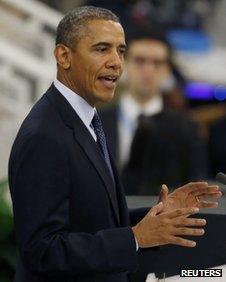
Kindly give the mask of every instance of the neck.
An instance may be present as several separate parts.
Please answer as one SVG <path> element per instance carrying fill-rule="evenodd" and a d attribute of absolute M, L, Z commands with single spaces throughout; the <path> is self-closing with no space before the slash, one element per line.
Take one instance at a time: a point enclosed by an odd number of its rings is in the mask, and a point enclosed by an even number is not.
<path fill-rule="evenodd" d="M 136 102 L 138 104 L 141 106 L 143 106 L 148 103 L 155 97 L 159 97 L 160 95 L 160 94 L 156 92 L 157 93 L 152 93 L 152 95 L 145 95 L 144 93 L 140 93 L 130 90 L 129 92 L 132 97 Z"/>
<path fill-rule="evenodd" d="M 69 78 L 63 73 L 60 73 L 58 70 L 57 75 L 57 80 L 59 81 L 67 87 L 69 88 L 74 92 L 78 94 L 74 88 Z"/>
<path fill-rule="evenodd" d="M 58 71 L 57 74 L 57 80 L 58 80 L 63 84 L 74 92 L 78 95 L 82 97 L 88 104 L 94 108 L 95 107 L 95 103 L 94 102 L 89 100 L 87 96 L 83 95 L 81 95 L 81 91 L 78 91 L 77 87 L 75 85 L 71 79 L 70 79 L 68 75 L 65 74 L 65 72 L 62 72 Z"/>

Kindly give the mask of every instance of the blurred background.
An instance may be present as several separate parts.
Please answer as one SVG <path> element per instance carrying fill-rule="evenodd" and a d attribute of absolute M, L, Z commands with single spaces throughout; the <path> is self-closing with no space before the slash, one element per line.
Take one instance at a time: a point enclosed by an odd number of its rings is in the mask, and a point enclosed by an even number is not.
<path fill-rule="evenodd" d="M 226 0 L 189 0 L 185 1 L 177 0 L 126 0 L 102 1 L 66 0 L 62 1 L 52 0 L 35 1 L 31 0 L 0 0 L 0 282 L 12 281 L 16 260 L 17 250 L 13 231 L 12 214 L 7 184 L 7 167 L 10 150 L 20 124 L 32 106 L 41 96 L 55 78 L 56 68 L 53 52 L 56 26 L 65 13 L 81 5 L 91 5 L 103 7 L 110 9 L 120 17 L 127 36 L 136 27 L 145 28 L 157 26 L 162 28 L 172 48 L 172 73 L 164 83 L 162 90 L 164 102 L 168 108 L 178 112 L 197 125 L 198 134 L 202 140 L 205 163 L 205 171 L 200 172 L 196 178 L 186 178 L 186 181 L 204 179 L 213 180 L 217 171 L 226 172 L 226 40 L 225 32 L 226 22 Z M 127 84 L 127 76 L 123 75 L 114 100 L 107 108 L 116 106 Z M 129 181 L 127 171 L 125 175 L 125 184 L 133 182 L 135 177 L 140 177 L 135 173 Z M 126 191 L 128 195 L 133 195 L 132 189 Z M 180 185 L 184 184 L 183 178 L 182 180 L 175 184 Z M 191 129 L 189 139 L 194 134 Z M 154 193 L 150 192 L 151 196 L 158 192 L 158 188 Z M 139 146 L 136 150 L 140 156 Z M 137 190 L 134 194 L 141 195 Z M 150 195 L 146 190 L 145 195 Z M 101 105 L 101 111 L 105 111 Z M 150 168 L 148 163 L 146 170 Z M 146 185 L 151 184 L 147 181 Z"/>

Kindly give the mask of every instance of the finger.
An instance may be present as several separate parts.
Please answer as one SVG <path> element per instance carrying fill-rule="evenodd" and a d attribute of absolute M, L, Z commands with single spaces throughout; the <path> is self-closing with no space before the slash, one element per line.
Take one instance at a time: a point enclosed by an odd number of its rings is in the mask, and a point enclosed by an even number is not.
<path fill-rule="evenodd" d="M 173 230 L 173 234 L 175 235 L 179 235 L 182 236 L 180 235 L 193 236 L 201 236 L 205 233 L 204 229 L 200 228 L 190 228 L 182 227 L 178 227 Z"/>
<path fill-rule="evenodd" d="M 196 195 L 196 200 L 200 203 L 204 203 L 202 202 L 207 203 L 207 202 L 210 203 L 214 203 L 215 206 L 216 202 L 212 202 L 212 200 L 216 199 L 220 199 L 222 197 L 222 193 L 213 193 L 215 194 L 208 195 L 204 195 L 197 197 Z"/>
<path fill-rule="evenodd" d="M 189 193 L 197 190 L 204 189 L 208 187 L 208 183 L 206 182 L 191 182 L 187 184 L 179 188 L 179 189 L 183 189 L 185 192 Z"/>
<path fill-rule="evenodd" d="M 154 217 L 155 216 L 163 210 L 163 204 L 164 203 L 160 202 L 159 203 L 151 208 L 148 214 L 148 216 Z"/>
<path fill-rule="evenodd" d="M 194 247 L 196 246 L 196 242 L 194 241 L 185 239 L 180 237 L 172 236 L 169 241 L 169 243 L 176 245 L 178 245 L 186 247 Z"/>
<path fill-rule="evenodd" d="M 198 197 L 199 200 L 210 199 L 214 199 L 212 198 L 217 199 L 218 199 L 222 197 L 222 192 L 220 191 L 218 192 L 216 192 L 208 194 L 203 194 L 199 196 L 195 196 Z"/>
<path fill-rule="evenodd" d="M 162 187 L 162 195 L 164 200 L 166 200 L 167 196 L 168 196 L 169 190 L 166 184 L 163 184 Z"/>
<path fill-rule="evenodd" d="M 216 189 L 219 190 L 219 185 L 209 185 L 208 187 L 212 189 Z"/>
<path fill-rule="evenodd" d="M 162 201 L 164 203 L 166 201 L 168 194 L 169 190 L 167 186 L 164 184 L 163 184 L 161 189 L 159 197 L 159 201 Z"/>
<path fill-rule="evenodd" d="M 215 193 L 222 193 L 219 191 L 219 187 L 215 186 L 216 187 L 210 187 L 204 188 L 197 190 L 192 191 L 188 194 L 190 194 L 194 196 L 207 195 Z"/>
<path fill-rule="evenodd" d="M 210 198 L 217 198 L 215 199 L 221 198 L 223 194 L 222 193 L 221 191 L 218 192 L 210 194 Z"/>
<path fill-rule="evenodd" d="M 161 215 L 166 215 L 167 217 L 172 218 L 179 217 L 184 215 L 185 216 L 195 214 L 199 212 L 199 210 L 200 209 L 192 207 L 194 208 L 183 208 L 174 210 L 170 212 L 164 213 Z"/>
<path fill-rule="evenodd" d="M 205 226 L 206 224 L 206 220 L 204 219 L 199 219 L 191 218 L 181 217 L 176 219 L 175 220 L 175 224 L 176 228 L 178 226 L 198 226 L 196 227 Z"/>
<path fill-rule="evenodd" d="M 197 204 L 199 208 L 214 208 L 218 207 L 218 202 L 213 202 L 203 201 L 199 201 L 201 202 L 197 202 L 199 203 Z"/>

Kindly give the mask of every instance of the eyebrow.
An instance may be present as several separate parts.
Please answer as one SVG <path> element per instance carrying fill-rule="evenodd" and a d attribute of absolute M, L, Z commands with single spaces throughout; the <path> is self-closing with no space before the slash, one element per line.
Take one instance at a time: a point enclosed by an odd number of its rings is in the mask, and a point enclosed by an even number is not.
<path fill-rule="evenodd" d="M 97 43 L 93 45 L 92 44 L 92 48 L 98 47 L 99 46 L 103 46 L 110 47 L 113 45 L 107 42 L 99 42 Z M 122 48 L 126 49 L 126 44 L 120 44 L 119 47 Z"/>

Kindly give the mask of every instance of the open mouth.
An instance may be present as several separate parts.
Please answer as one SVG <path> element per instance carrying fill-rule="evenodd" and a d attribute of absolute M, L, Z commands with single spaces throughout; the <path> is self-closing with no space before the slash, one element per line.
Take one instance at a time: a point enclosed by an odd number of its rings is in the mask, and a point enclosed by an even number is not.
<path fill-rule="evenodd" d="M 110 88 L 114 88 L 118 79 L 118 76 L 112 75 L 108 75 L 104 76 L 100 76 L 98 79 L 102 82 L 105 87 Z"/>

